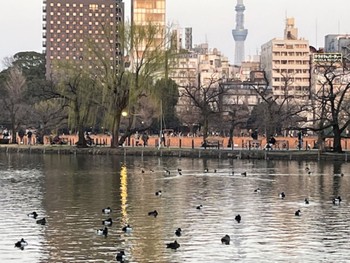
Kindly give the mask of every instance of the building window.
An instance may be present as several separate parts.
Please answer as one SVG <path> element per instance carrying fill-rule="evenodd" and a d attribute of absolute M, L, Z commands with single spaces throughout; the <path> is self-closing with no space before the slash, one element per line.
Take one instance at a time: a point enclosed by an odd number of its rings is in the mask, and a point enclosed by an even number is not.
<path fill-rule="evenodd" d="M 98 5 L 96 4 L 90 4 L 89 6 L 89 10 L 93 11 L 94 12 L 98 10 Z"/>

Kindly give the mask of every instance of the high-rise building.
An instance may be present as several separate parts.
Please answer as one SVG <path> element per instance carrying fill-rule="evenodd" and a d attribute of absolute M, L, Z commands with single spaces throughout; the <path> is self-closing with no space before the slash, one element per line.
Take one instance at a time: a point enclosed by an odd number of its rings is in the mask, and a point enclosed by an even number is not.
<path fill-rule="evenodd" d="M 189 28 L 185 28 L 185 49 L 187 50 L 191 50 L 192 48 L 192 28 L 188 27 Z"/>
<path fill-rule="evenodd" d="M 133 24 L 139 26 L 145 26 L 151 24 L 159 27 L 159 32 L 153 41 L 157 49 L 163 43 L 164 43 L 166 23 L 166 4 L 165 0 L 131 0 L 131 19 Z M 137 52 L 142 51 L 141 49 Z"/>
<path fill-rule="evenodd" d="M 136 24 L 137 25 L 146 25 L 151 22 L 152 23 L 164 26 L 166 25 L 166 15 L 165 13 L 166 9 L 166 5 L 165 0 L 132 0 L 131 3 L 131 16 L 132 22 Z"/>
<path fill-rule="evenodd" d="M 273 94 L 276 99 L 283 100 L 291 96 L 296 100 L 308 101 L 310 93 L 310 52 L 308 40 L 298 38 L 298 31 L 294 24 L 294 18 L 287 18 L 285 30 L 283 39 L 273 39 L 262 46 L 261 55 L 261 67 L 266 73 L 269 83 L 272 88 Z"/>
<path fill-rule="evenodd" d="M 173 48 L 178 51 L 182 49 L 182 30 L 179 26 L 172 30 L 172 35 L 171 44 L 172 48 Z"/>
<path fill-rule="evenodd" d="M 244 29 L 244 15 L 245 7 L 243 3 L 243 0 L 237 0 L 237 4 L 235 8 L 236 13 L 237 11 L 236 18 L 236 27 L 232 32 L 233 37 L 235 41 L 235 50 L 234 65 L 240 66 L 242 61 L 245 59 L 245 53 L 244 42 L 246 39 L 248 33 L 248 29 Z"/>
<path fill-rule="evenodd" d="M 120 46 L 117 25 L 124 20 L 124 5 L 122 0 L 43 0 L 43 13 L 44 11 L 43 20 L 43 39 L 44 37 L 43 45 L 45 49 L 46 57 L 46 66 L 47 76 L 50 77 L 53 69 L 54 61 L 83 61 L 87 62 L 95 60 L 89 43 L 93 42 L 100 50 L 105 58 L 114 62 L 118 66 L 122 61 L 122 51 Z"/>

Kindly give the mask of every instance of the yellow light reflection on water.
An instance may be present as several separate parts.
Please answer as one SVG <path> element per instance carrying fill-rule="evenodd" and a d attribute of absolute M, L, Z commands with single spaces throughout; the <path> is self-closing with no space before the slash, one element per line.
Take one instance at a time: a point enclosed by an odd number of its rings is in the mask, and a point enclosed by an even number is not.
<path fill-rule="evenodd" d="M 122 220 L 125 225 L 128 222 L 127 205 L 128 190 L 127 185 L 127 169 L 125 165 L 124 164 L 121 168 L 120 177 L 121 182 L 120 185 L 121 206 L 121 210 Z"/>

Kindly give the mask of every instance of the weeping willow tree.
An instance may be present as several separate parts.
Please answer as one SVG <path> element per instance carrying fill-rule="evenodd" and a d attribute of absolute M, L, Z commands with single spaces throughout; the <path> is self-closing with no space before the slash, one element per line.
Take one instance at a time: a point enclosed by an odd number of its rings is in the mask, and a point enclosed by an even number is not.
<path fill-rule="evenodd" d="M 100 92 L 97 83 L 96 78 L 75 63 L 67 63 L 65 64 L 61 64 L 56 71 L 55 76 L 55 83 L 53 91 L 56 99 L 60 99 L 62 107 L 67 107 L 68 119 L 68 124 L 70 128 L 78 131 L 78 138 L 77 147 L 85 147 L 87 146 L 84 134 L 86 127 L 93 125 L 96 119 L 100 103 Z"/>
<path fill-rule="evenodd" d="M 119 140 L 119 131 L 123 111 L 127 111 L 130 116 L 136 116 L 138 108 L 134 106 L 137 105 L 140 99 L 148 96 L 153 85 L 155 79 L 163 74 L 168 60 L 168 43 L 169 35 L 163 27 L 149 23 L 141 26 L 132 24 L 121 24 L 116 28 L 111 28 L 106 25 L 102 25 L 104 34 L 106 38 L 103 42 L 109 44 L 109 50 L 116 50 L 112 58 L 107 58 L 105 51 L 106 47 L 92 40 L 89 42 L 90 50 L 98 59 L 94 61 L 93 69 L 101 85 L 102 105 L 104 105 L 105 113 L 104 126 L 108 128 L 112 131 L 112 147 L 116 148 L 123 142 Z"/>
<path fill-rule="evenodd" d="M 157 105 L 161 105 L 161 109 L 160 116 L 163 123 L 162 127 L 165 129 L 171 128 L 175 128 L 179 126 L 179 122 L 178 118 L 176 114 L 176 110 L 175 108 L 178 102 L 179 96 L 179 91 L 178 86 L 175 81 L 169 78 L 163 78 L 157 80 L 154 88 L 152 91 L 153 97 L 157 103 Z"/>

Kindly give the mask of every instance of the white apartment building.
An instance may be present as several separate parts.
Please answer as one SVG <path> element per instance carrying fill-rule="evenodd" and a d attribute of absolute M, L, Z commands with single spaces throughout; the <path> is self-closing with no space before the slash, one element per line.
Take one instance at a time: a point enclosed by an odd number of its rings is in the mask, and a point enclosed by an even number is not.
<path fill-rule="evenodd" d="M 269 83 L 272 89 L 273 95 L 278 100 L 282 100 L 288 96 L 292 96 L 297 101 L 306 101 L 309 99 L 310 91 L 310 53 L 308 40 L 298 38 L 298 30 L 294 25 L 294 18 L 288 18 L 286 21 L 285 31 L 283 39 L 273 39 L 262 46 L 261 55 L 261 69 L 266 71 Z"/>
<path fill-rule="evenodd" d="M 182 112 L 192 103 L 181 97 L 184 87 L 195 86 L 199 86 L 208 87 L 212 81 L 215 83 L 211 85 L 213 88 L 220 84 L 217 82 L 233 77 L 233 67 L 229 65 L 228 58 L 222 55 L 221 52 L 216 49 L 209 49 L 208 44 L 202 44 L 195 47 L 191 50 L 189 50 L 184 53 L 179 53 L 175 62 L 170 71 L 169 77 L 175 81 L 179 86 L 180 97 L 177 108 L 177 112 Z"/>

